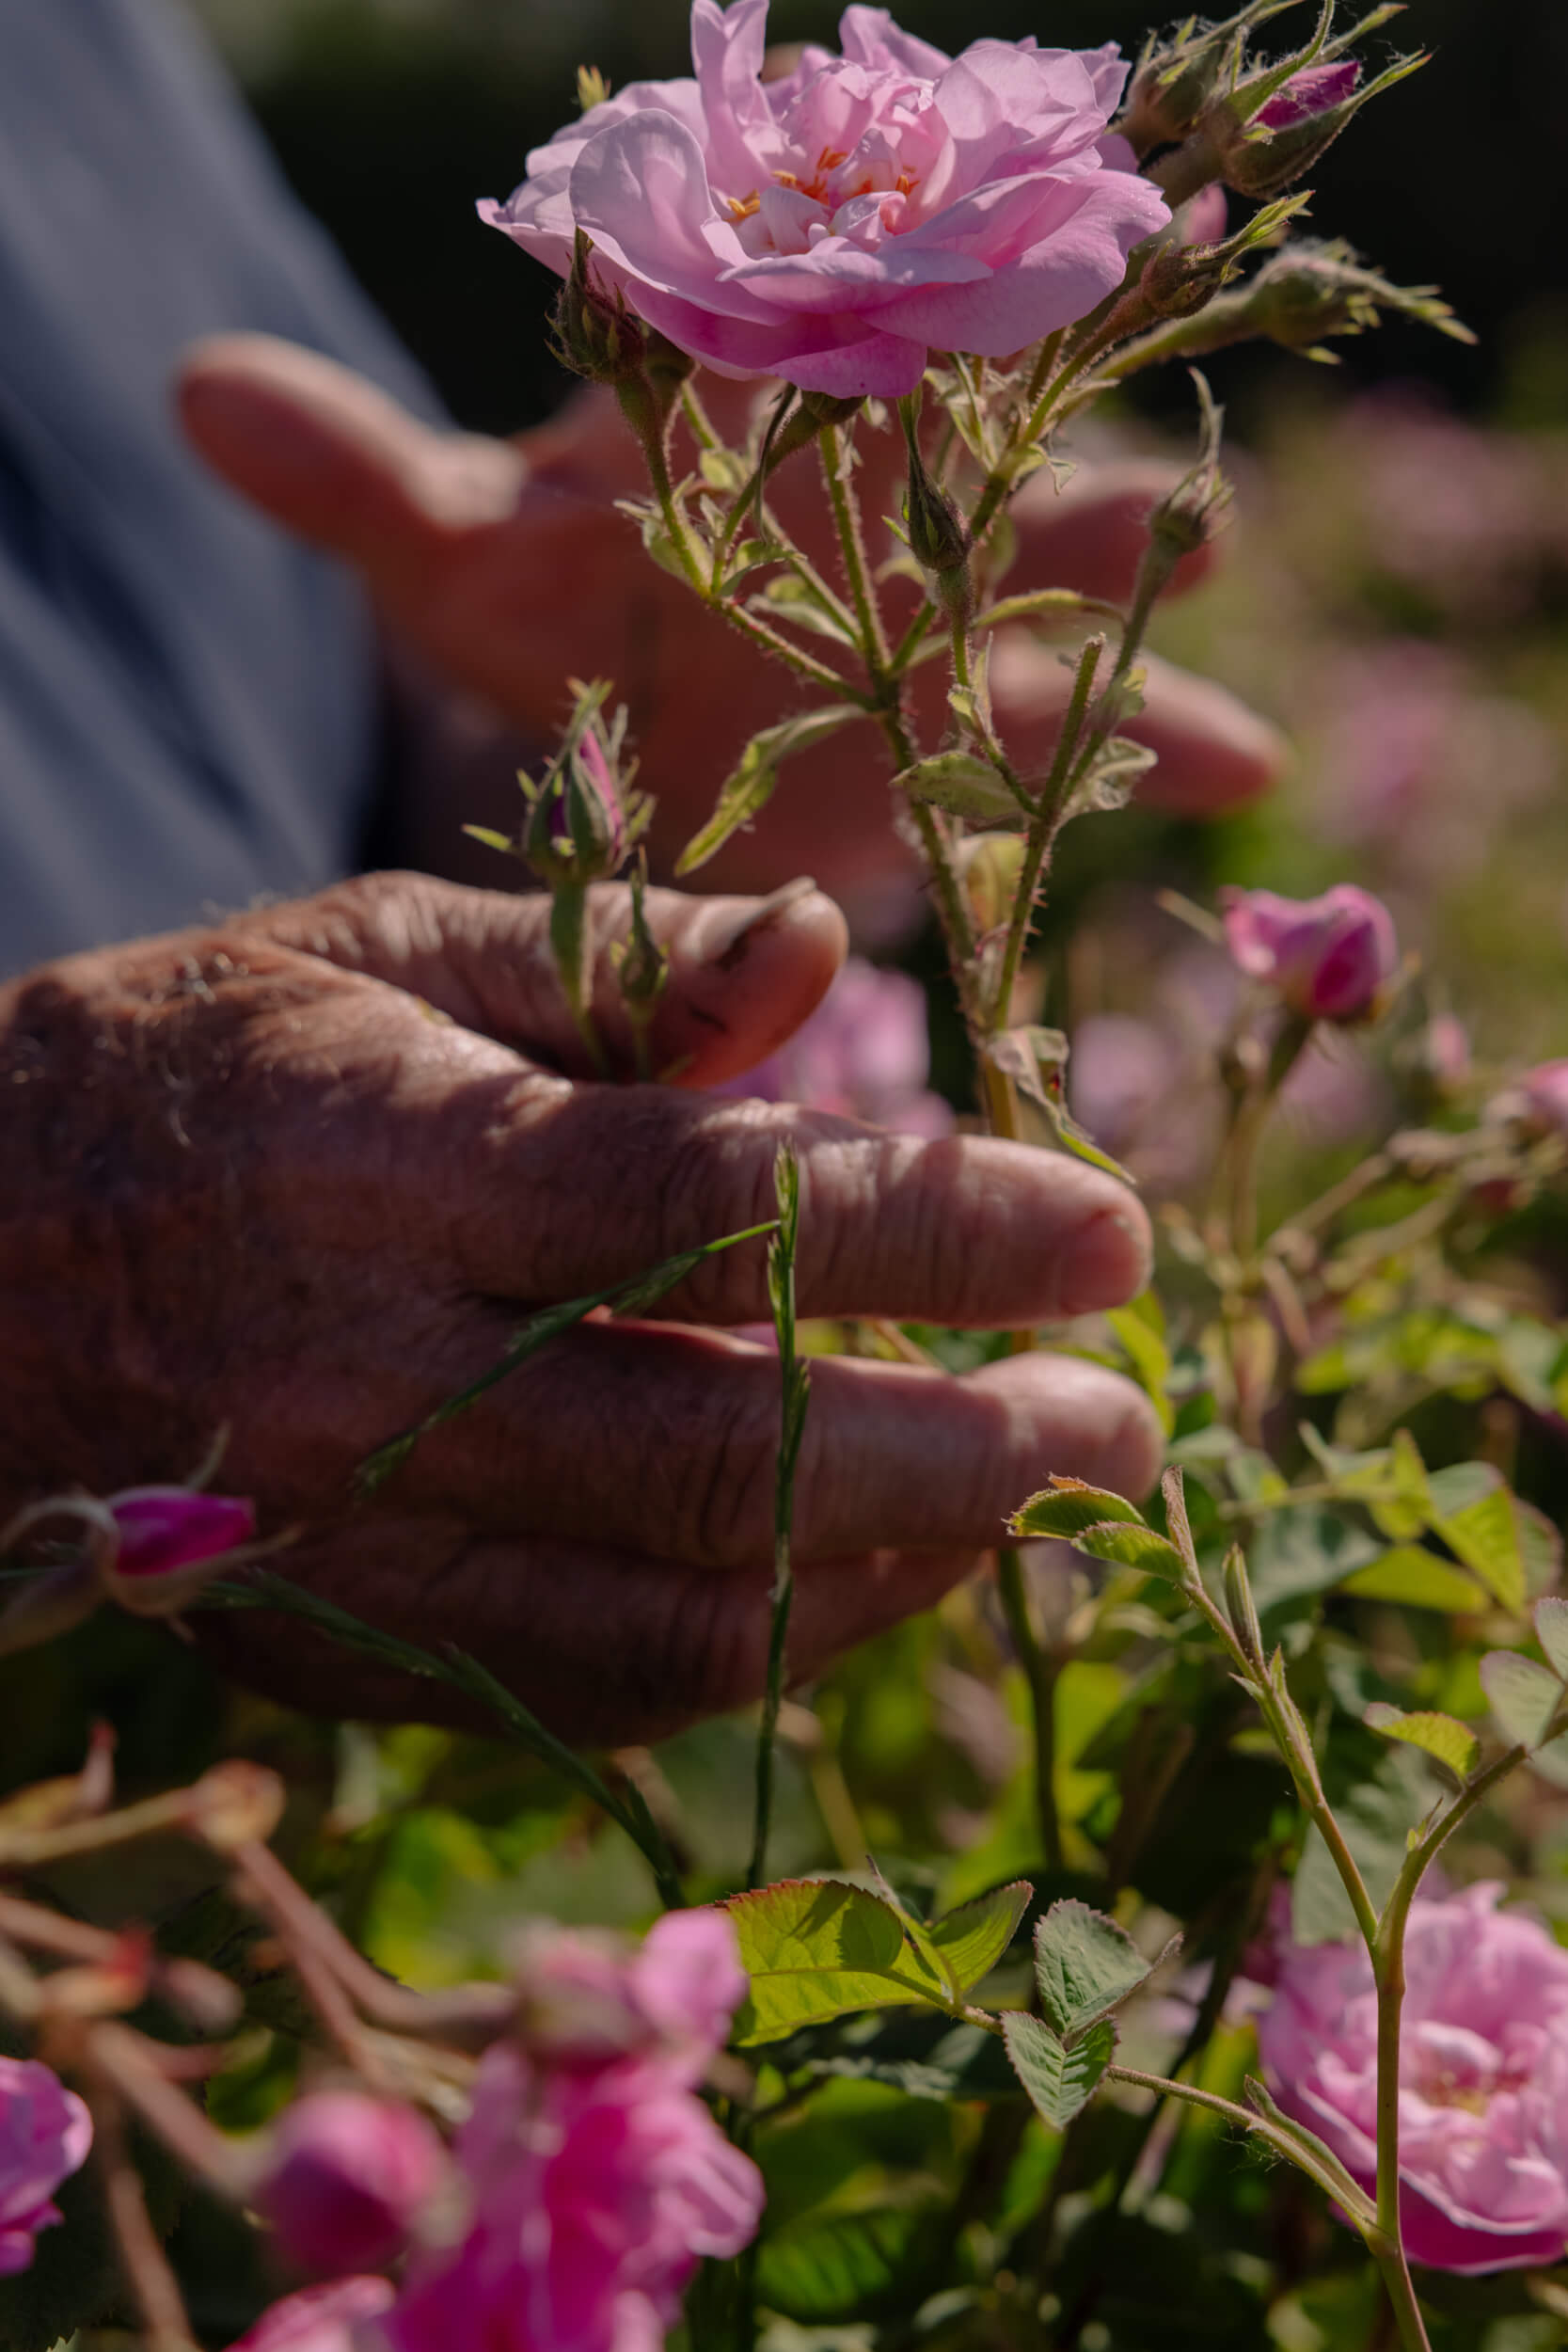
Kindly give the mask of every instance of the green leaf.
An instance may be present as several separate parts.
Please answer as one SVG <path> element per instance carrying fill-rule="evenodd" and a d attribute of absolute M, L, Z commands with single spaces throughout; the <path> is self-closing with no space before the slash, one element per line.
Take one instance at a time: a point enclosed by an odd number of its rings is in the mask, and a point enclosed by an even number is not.
<path fill-rule="evenodd" d="M 918 2291 L 944 2242 L 939 2225 L 943 2209 L 928 2201 L 847 2213 L 807 2212 L 763 2239 L 757 2258 L 756 2296 L 768 2310 L 799 2324 L 821 2327 L 872 2320 L 902 2311 Z"/>
<path fill-rule="evenodd" d="M 1506 1740 L 1530 1749 L 1537 1747 L 1564 1696 L 1562 1679 L 1549 1668 L 1516 1652 L 1498 1650 L 1486 1653 L 1480 1661 L 1480 1677 L 1494 1716 Z"/>
<path fill-rule="evenodd" d="M 1568 1682 L 1568 1600 L 1559 1597 L 1546 1597 L 1536 1602 L 1533 1618 L 1536 1634 L 1549 1665 Z"/>
<path fill-rule="evenodd" d="M 953 751 L 927 757 L 898 772 L 892 782 L 913 798 L 935 805 L 981 824 L 1010 823 L 1022 830 L 1029 814 L 998 770 L 990 761 L 968 752 Z"/>
<path fill-rule="evenodd" d="M 1112 1520 L 1146 1526 L 1140 1512 L 1127 1500 L 1077 1480 L 1053 1474 L 1051 1486 L 1029 1499 L 1008 1520 L 1009 1533 L 1020 1537 L 1061 1537 L 1070 1540 L 1085 1530 Z"/>
<path fill-rule="evenodd" d="M 1460 1568 L 1416 1544 L 1392 1547 L 1369 1565 L 1345 1578 L 1340 1590 L 1360 1597 L 1457 1613 L 1472 1613 L 1485 1607 L 1489 1597 L 1481 1586 Z"/>
<path fill-rule="evenodd" d="M 1035 1971 L 1044 2016 L 1056 2035 L 1069 2042 L 1127 1999 L 1148 1978 L 1152 1966 L 1117 1922 L 1079 1900 L 1068 1899 L 1053 1903 L 1037 1924 L 1035 1932 Z"/>
<path fill-rule="evenodd" d="M 1381 1464 L 1354 1470 L 1342 1476 L 1339 1487 L 1348 1496 L 1355 1496 L 1372 1486 L 1380 1497 L 1370 1504 L 1371 1516 L 1381 1533 L 1395 1543 L 1417 1537 L 1431 1521 L 1433 1507 L 1426 1470 L 1409 1431 L 1400 1428 Z"/>
<path fill-rule="evenodd" d="M 1018 2095 L 1019 2086 L 994 2033 L 929 2010 L 903 2008 L 879 2013 L 863 2013 L 813 2027 L 768 2051 L 769 2058 L 786 2077 L 800 2072 L 817 2077 L 873 2081 L 896 2089 L 908 2096 L 946 2105 L 974 2099 L 989 2101 Z"/>
<path fill-rule="evenodd" d="M 911 2002 L 946 2007 L 945 1989 L 918 1953 L 898 1913 L 877 1896 L 846 1882 L 787 1881 L 733 1899 L 724 1906 L 736 1929 L 741 1959 L 751 1979 L 750 1995 L 736 2016 L 733 2041 L 742 2047 L 777 2040 L 813 2022 L 868 2008 Z"/>
<path fill-rule="evenodd" d="M 751 821 L 766 804 L 775 788 L 779 763 L 865 714 L 858 705 L 829 705 L 758 731 L 744 747 L 737 765 L 721 786 L 713 816 L 679 854 L 674 869 L 677 876 L 686 876 L 706 863 L 738 829 Z"/>
<path fill-rule="evenodd" d="M 1430 1709 L 1405 1713 L 1386 1702 L 1375 1702 L 1367 1708 L 1364 1719 L 1370 1727 L 1384 1737 L 1406 1742 L 1427 1754 L 1459 1784 L 1463 1784 L 1475 1768 L 1480 1753 L 1480 1742 L 1469 1727 L 1449 1715 Z"/>
<path fill-rule="evenodd" d="M 958 1907 L 925 1929 L 923 1940 L 940 1955 L 942 1961 L 963 1996 L 982 1980 L 1006 1952 L 1035 1892 L 1031 1882 L 1022 1881 L 996 1888 Z"/>
<path fill-rule="evenodd" d="M 1166 1538 L 1147 1527 L 1118 1521 L 1098 1525 L 1083 1531 L 1072 1539 L 1076 1548 L 1104 1561 L 1160 1577 L 1180 1585 L 1185 1567 L 1180 1551 Z"/>
<path fill-rule="evenodd" d="M 1513 1494 L 1499 1481 L 1492 1491 L 1433 1520 L 1434 1530 L 1505 1609 L 1522 1611 L 1527 1597 L 1527 1579 Z"/>
<path fill-rule="evenodd" d="M 1009 2010 L 1002 2015 L 1004 2040 L 1009 2059 L 1036 2110 L 1050 2128 L 1061 2132 L 1087 2104 L 1113 2057 L 1116 2045 L 1116 2029 L 1108 2018 L 1090 2028 L 1074 2047 L 1067 2048 L 1039 2018 Z"/>
<path fill-rule="evenodd" d="M 1148 1292 L 1128 1307 L 1110 1311 L 1105 1319 L 1128 1357 L 1133 1375 L 1154 1405 L 1167 1438 L 1174 1428 L 1175 1412 L 1167 1391 L 1172 1359 L 1163 1330 L 1163 1317 L 1153 1295 Z M 1144 1311 L 1147 1301 L 1159 1320 L 1158 1326 Z"/>

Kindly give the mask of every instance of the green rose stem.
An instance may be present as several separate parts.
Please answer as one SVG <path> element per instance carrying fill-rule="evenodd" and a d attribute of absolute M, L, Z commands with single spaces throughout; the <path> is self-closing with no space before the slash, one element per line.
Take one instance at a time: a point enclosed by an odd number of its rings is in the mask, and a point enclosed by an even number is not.
<path fill-rule="evenodd" d="M 1403 1939 L 1409 1907 L 1426 1867 L 1454 1828 L 1526 1752 L 1515 1747 L 1477 1778 L 1407 1857 L 1381 1919 L 1323 1791 L 1307 1728 L 1286 1686 L 1281 1652 L 1267 1661 L 1243 1556 L 1234 1547 L 1225 1563 L 1228 1613 L 1212 1600 L 1201 1577 L 1186 1517 L 1180 1471 L 1170 1471 L 1164 1482 L 1168 1529 L 1185 1565 L 1181 1589 L 1228 1652 L 1243 1687 L 1257 1705 L 1295 1785 L 1302 1806 L 1323 1837 L 1352 1907 L 1374 1976 L 1378 2022 L 1375 2208 L 1370 2220 L 1346 2203 L 1384 2280 L 1406 2352 L 1432 2352 L 1402 2247 L 1400 2225 L 1399 2106 L 1401 2019 L 1404 1991 Z"/>
<path fill-rule="evenodd" d="M 785 1672 L 787 1635 L 794 1588 L 791 1549 L 794 1483 L 809 1398 L 809 1370 L 796 1359 L 796 1258 L 800 1212 L 800 1168 L 794 1150 L 786 1144 L 777 1153 L 774 1176 L 779 1220 L 768 1248 L 768 1282 L 780 1363 L 782 1420 L 775 1480 L 774 1578 L 767 1679 L 757 1742 L 753 1840 L 745 1884 L 750 1891 L 764 1884 L 771 1814 L 775 1748 Z"/>

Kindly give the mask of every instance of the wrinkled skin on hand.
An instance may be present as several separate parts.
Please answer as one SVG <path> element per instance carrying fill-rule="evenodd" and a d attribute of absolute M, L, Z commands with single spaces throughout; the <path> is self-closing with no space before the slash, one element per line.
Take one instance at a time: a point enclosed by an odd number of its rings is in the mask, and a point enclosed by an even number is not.
<path fill-rule="evenodd" d="M 353 373 L 315 355 L 261 336 L 222 336 L 196 348 L 178 387 L 182 417 L 194 444 L 227 480 L 287 527 L 354 562 L 397 639 L 534 737 L 549 737 L 564 716 L 564 678 L 608 676 L 629 707 L 642 785 L 658 798 L 651 850 L 664 871 L 710 813 L 720 784 L 752 731 L 825 696 L 749 644 L 641 553 L 636 528 L 613 501 L 648 493 L 641 455 L 608 390 L 579 391 L 552 421 L 510 442 L 431 430 Z M 907 899 L 915 864 L 891 829 L 886 745 L 870 722 L 847 728 L 789 763 L 771 805 L 704 870 L 704 886 L 765 890 L 791 872 L 809 871 L 867 921 Z M 1020 548 L 1004 593 L 1056 584 L 1118 601 L 1131 594 L 1149 507 L 1177 476 L 1158 461 L 1132 458 L 1083 474 L 1058 494 L 1048 468 L 1036 473 L 1011 506 Z M 1277 776 L 1286 756 L 1279 734 L 1220 687 L 1148 657 L 1145 711 L 1124 730 L 1159 753 L 1140 796 L 1177 814 L 1207 816 L 1257 796 Z M 1016 627 L 999 632 L 991 680 L 997 720 L 1025 773 L 1047 766 L 1071 682 L 1055 650 Z M 839 563 L 815 454 L 789 459 L 768 488 L 779 516 L 832 579 Z M 874 554 L 886 534 L 877 518 L 900 512 L 904 482 L 901 436 L 861 434 L 865 462 L 858 480 Z M 722 430 L 743 442 L 750 410 L 778 389 L 702 377 L 702 390 Z M 928 746 L 946 727 L 944 662 L 917 670 L 911 691 Z M 1178 589 L 1200 579 L 1213 558 L 1207 547 L 1180 567 Z M 886 594 L 895 616 L 912 612 L 913 584 L 894 580 Z M 806 648 L 821 658 L 834 650 L 815 637 Z"/>
<path fill-rule="evenodd" d="M 371 1504 L 351 1502 L 351 1473 L 366 1454 L 489 1367 L 530 1308 L 591 1292 L 770 1214 L 776 1142 L 794 1136 L 804 1172 L 799 1292 L 803 1313 L 889 1313 L 980 1327 L 1052 1318 L 1120 1301 L 1147 1278 L 1148 1223 L 1126 1190 L 1083 1164 L 986 1138 L 923 1143 L 821 1115 L 691 1091 L 753 1065 L 817 1003 L 845 948 L 837 909 L 811 891 L 758 903 L 651 895 L 673 970 L 652 1038 L 656 1067 L 680 1064 L 681 1087 L 592 1082 L 546 953 L 544 902 L 381 875 L 214 927 L 67 959 L 0 989 L 0 1070 L 8 1122 L 0 1171 L 0 1511 L 72 1482 L 97 1492 L 186 1474 L 227 1424 L 222 1487 L 257 1498 L 263 1534 L 299 1528 L 286 1571 L 409 1639 L 468 1646 L 565 1737 L 631 1741 L 754 1697 L 764 1683 L 778 1375 L 772 1356 L 724 1330 L 766 1314 L 762 1244 L 714 1259 L 648 1323 L 580 1326 L 421 1446 Z M 817 1365 L 797 1494 L 800 1583 L 790 1652 L 797 1674 L 938 1597 L 998 1536 L 1004 1514 L 1055 1469 L 1133 1492 L 1153 1479 L 1160 1438 L 1142 1397 L 1098 1366 L 1036 1355 L 965 1378 L 840 1358 Z M 425 1711 L 432 1697 L 306 1639 L 295 1623 L 249 1614 L 196 1620 L 226 1665 L 296 1703 L 342 1713 Z M 594 893 L 601 1033 L 620 1072 L 632 1057 L 603 947 L 626 931 L 625 892 Z"/>

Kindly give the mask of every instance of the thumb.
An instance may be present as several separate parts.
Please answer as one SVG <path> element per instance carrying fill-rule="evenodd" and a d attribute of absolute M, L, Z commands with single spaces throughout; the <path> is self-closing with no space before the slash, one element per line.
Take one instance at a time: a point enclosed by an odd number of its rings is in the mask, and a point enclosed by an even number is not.
<path fill-rule="evenodd" d="M 191 443 L 224 480 L 284 527 L 359 565 L 372 585 L 393 596 L 415 581 L 436 554 L 477 531 L 511 519 L 529 472 L 519 452 L 496 439 L 431 428 L 362 376 L 304 347 L 258 333 L 210 337 L 187 351 L 175 380 L 175 401 L 180 421 Z"/>

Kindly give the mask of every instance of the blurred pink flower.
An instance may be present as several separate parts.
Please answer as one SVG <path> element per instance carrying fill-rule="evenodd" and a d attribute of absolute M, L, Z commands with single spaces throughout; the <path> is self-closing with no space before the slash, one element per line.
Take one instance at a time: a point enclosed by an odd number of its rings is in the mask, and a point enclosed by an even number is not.
<path fill-rule="evenodd" d="M 1511 1090 L 1510 1108 L 1517 1108 L 1527 1120 L 1543 1132 L 1568 1135 L 1568 1059 L 1557 1059 L 1539 1065 L 1523 1074 L 1515 1090 Z"/>
<path fill-rule="evenodd" d="M 733 1928 L 721 1913 L 700 1907 L 663 1915 L 630 1955 L 612 1938 L 548 1928 L 526 1942 L 518 1973 L 519 2033 L 531 2055 L 545 2064 L 575 2071 L 589 2070 L 630 2055 L 657 2052 L 675 2074 L 694 2083 L 726 2038 L 730 2021 L 748 1987 L 737 1958 Z"/>
<path fill-rule="evenodd" d="M 578 229 L 594 240 L 594 273 L 684 350 L 734 377 L 771 373 L 829 396 L 902 395 L 918 386 L 930 346 L 1004 356 L 1084 315 L 1121 283 L 1128 251 L 1170 218 L 1158 188 L 1136 172 L 1132 149 L 1106 131 L 1128 72 L 1114 44 L 1081 54 L 990 40 L 974 41 L 958 60 L 899 30 L 883 8 L 851 6 L 841 20 L 842 57 L 808 43 L 786 78 L 761 83 L 768 0 L 695 0 L 690 23 L 695 79 L 630 84 L 528 156 L 529 176 L 504 204 L 483 200 L 480 215 L 564 277 Z"/>
<path fill-rule="evenodd" d="M 455 2249 L 415 2258 L 405 2290 L 381 2324 L 382 2339 L 398 2352 L 447 2352 L 453 2344 L 483 2344 L 488 2352 L 655 2352 L 678 2315 L 680 2294 L 701 2257 L 736 2255 L 754 2233 L 764 2201 L 761 2179 L 751 2160 L 731 2145 L 684 2078 L 686 2071 L 656 2057 L 632 2057 L 589 2072 L 542 2071 L 511 2044 L 496 2043 L 480 2061 L 471 2116 L 457 2137 L 456 2153 L 472 2199 L 473 2225 Z"/>
<path fill-rule="evenodd" d="M 197 1492 L 176 1486 L 151 1486 L 122 1491 L 107 1500 L 120 1539 L 113 1568 L 118 1577 L 135 1579 L 158 1577 L 213 1560 L 250 1541 L 256 1531 L 255 1508 L 248 1501 Z"/>
<path fill-rule="evenodd" d="M 1568 1955 L 1533 1918 L 1496 1910 L 1501 1887 L 1481 1883 L 1458 1895 L 1416 1899 L 1409 1917 L 1401 2074 L 1401 2172 L 1403 2237 L 1412 2260 L 1465 2274 L 1559 2261 L 1568 2241 Z M 1376 2001 L 1370 1964 L 1363 1948 L 1333 1944 L 1304 1947 L 1278 1948 L 1273 2001 L 1259 2022 L 1259 2053 L 1280 2105 L 1327 2141 L 1355 2178 L 1370 2189 L 1375 2176 Z"/>
<path fill-rule="evenodd" d="M 446 2151 L 433 2127 L 412 2107 L 351 2090 L 310 2092 L 284 2108 L 252 2201 L 275 2232 L 280 2252 L 290 2265 L 308 2273 L 337 2276 L 389 2262 L 402 2253 L 419 2215 L 437 2193 L 447 2173 Z"/>
<path fill-rule="evenodd" d="M 63 2219 L 51 2199 L 55 2188 L 84 2163 L 92 2142 L 92 2123 L 85 2103 L 46 2066 L 35 2061 L 0 2057 L 0 2277 L 25 2270 L 32 2263 L 36 2233 Z"/>
<path fill-rule="evenodd" d="M 1360 80 L 1361 69 L 1356 61 L 1350 59 L 1306 68 L 1290 78 L 1252 119 L 1256 126 L 1273 132 L 1293 127 L 1342 103 L 1353 95 Z"/>
<path fill-rule="evenodd" d="M 1391 917 L 1383 903 L 1354 884 L 1337 884 L 1315 899 L 1291 900 L 1267 891 L 1223 891 L 1225 933 L 1233 961 L 1243 973 L 1270 986 L 1292 1012 L 1307 1020 L 1348 1021 L 1367 1017 L 1398 967 L 1398 949 Z"/>
<path fill-rule="evenodd" d="M 925 993 L 917 982 L 900 972 L 884 970 L 851 956 L 814 1014 L 773 1056 L 717 1091 L 735 1096 L 790 1102 L 861 1118 L 880 1125 L 930 1137 L 948 1132 L 953 1122 L 950 1107 L 927 1087 L 929 1054 Z"/>
<path fill-rule="evenodd" d="M 1442 608 L 1497 615 L 1515 609 L 1531 594 L 1535 568 L 1559 548 L 1565 505 L 1540 448 L 1522 436 L 1474 426 L 1445 412 L 1428 392 L 1398 386 L 1364 396 L 1349 412 L 1343 442 L 1354 470 L 1354 486 L 1365 518 L 1367 549 L 1378 568 L 1406 581 Z"/>
<path fill-rule="evenodd" d="M 385 2312 L 395 2296 L 392 2285 L 384 2278 L 365 2275 L 305 2288 L 272 2305 L 228 2352 L 356 2352 L 356 2344 L 364 2342 L 357 2329 Z"/>

